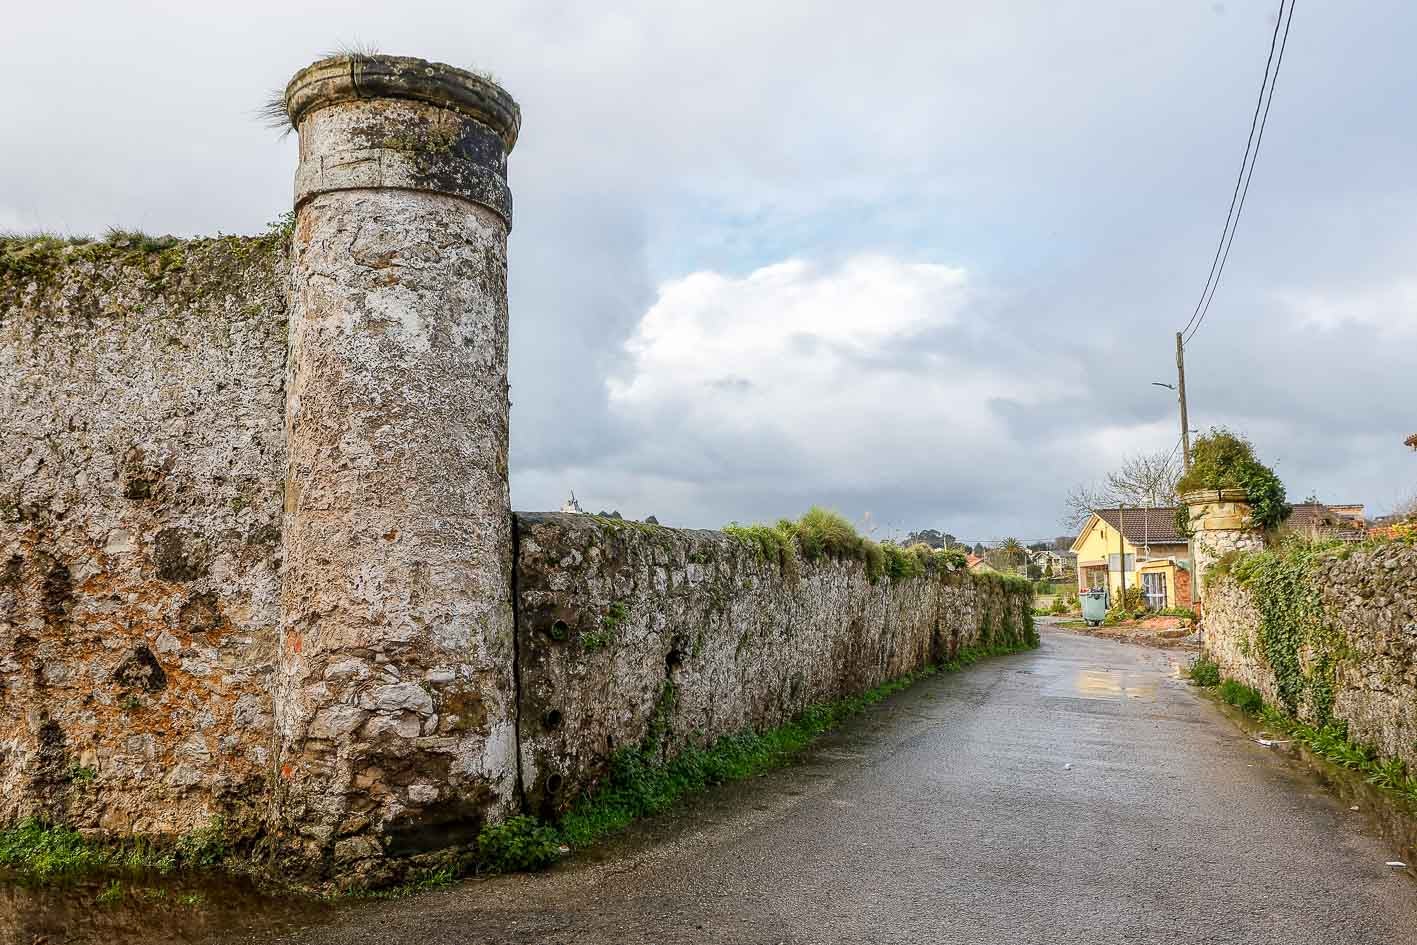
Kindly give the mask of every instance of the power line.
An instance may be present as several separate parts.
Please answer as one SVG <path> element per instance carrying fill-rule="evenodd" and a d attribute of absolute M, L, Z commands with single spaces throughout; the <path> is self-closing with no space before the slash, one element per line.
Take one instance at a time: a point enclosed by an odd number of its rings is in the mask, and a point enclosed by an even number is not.
<path fill-rule="evenodd" d="M 1175 457 L 1177 452 L 1180 448 L 1182 443 L 1182 438 L 1179 437 L 1169 456 L 1167 462 L 1169 463 Z"/>
<path fill-rule="evenodd" d="M 1271 81 L 1269 97 L 1266 101 L 1255 144 L 1254 153 L 1241 195 L 1234 222 L 1223 256 L 1208 298 L 1197 322 L 1185 338 L 1185 342 L 1189 342 L 1199 330 L 1207 315 L 1222 273 L 1226 263 L 1243 208 L 1264 133 L 1278 75 L 1287 42 L 1294 5 L 1294 0 L 1290 0 L 1289 14 L 1285 22 L 1284 34 L 1280 44 L 1279 56 L 1276 60 L 1274 75 Z"/>
<path fill-rule="evenodd" d="M 1259 150 L 1288 36 L 1295 0 L 1290 0 L 1288 18 L 1285 17 L 1284 0 L 1280 0 L 1279 7 L 1263 77 L 1241 166 L 1232 195 L 1231 203 L 1209 274 L 1193 314 L 1182 330 L 1183 334 L 1188 332 L 1183 343 L 1189 342 L 1205 319 L 1225 266 L 1243 208 Z M 1275 54 L 1281 20 L 1285 23 L 1283 37 L 1279 42 L 1277 60 Z"/>

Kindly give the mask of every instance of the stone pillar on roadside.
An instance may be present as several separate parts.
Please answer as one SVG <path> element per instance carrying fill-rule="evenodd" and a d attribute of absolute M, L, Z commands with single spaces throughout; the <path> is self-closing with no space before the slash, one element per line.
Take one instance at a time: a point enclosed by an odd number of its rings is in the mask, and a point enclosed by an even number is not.
<path fill-rule="evenodd" d="M 1192 536 L 1192 576 L 1195 600 L 1203 603 L 1205 592 L 1205 572 L 1212 564 L 1229 552 L 1258 550 L 1264 547 L 1263 533 L 1251 525 L 1251 509 L 1244 489 L 1201 489 L 1183 494 L 1180 498 L 1188 513 Z"/>
<path fill-rule="evenodd" d="M 283 535 L 284 577 L 276 691 L 276 779 L 272 816 L 283 844 L 319 869 L 374 877 L 382 857 L 453 845 L 518 808 L 512 599 L 512 536 L 507 473 L 509 400 L 506 249 L 512 209 L 505 168 L 521 124 L 517 103 L 492 81 L 449 66 L 406 57 L 353 55 L 323 59 L 294 75 L 283 100 L 298 137 L 286 399 L 287 474 Z"/>

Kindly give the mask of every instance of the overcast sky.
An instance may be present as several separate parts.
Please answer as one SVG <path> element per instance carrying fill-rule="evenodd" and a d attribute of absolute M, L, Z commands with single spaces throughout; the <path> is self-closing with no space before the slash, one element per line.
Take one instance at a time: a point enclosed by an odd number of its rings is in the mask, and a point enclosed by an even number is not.
<path fill-rule="evenodd" d="M 1150 383 L 1174 380 L 1174 333 L 1191 314 L 1225 216 L 1272 30 L 1275 2 L 934 2 L 474 3 L 130 2 L 24 4 L 8 12 L 0 40 L 0 229 L 99 232 L 114 225 L 182 235 L 259 231 L 289 207 L 296 148 L 255 117 L 266 96 L 323 51 L 349 43 L 491 70 L 523 107 L 523 131 L 510 163 L 517 213 L 510 248 L 513 505 L 524 509 L 557 508 L 573 488 L 585 506 L 694 527 L 776 518 L 825 503 L 885 535 L 930 526 L 971 538 L 1060 535 L 1061 498 L 1072 483 L 1098 477 L 1128 451 L 1173 448 L 1178 431 L 1173 394 Z M 1417 8 L 1405 2 L 1299 3 L 1244 220 L 1208 320 L 1187 351 L 1192 426 L 1226 425 L 1248 434 L 1286 482 L 1291 498 L 1366 502 L 1376 512 L 1417 491 L 1417 458 L 1401 441 L 1417 429 L 1417 68 Z"/>

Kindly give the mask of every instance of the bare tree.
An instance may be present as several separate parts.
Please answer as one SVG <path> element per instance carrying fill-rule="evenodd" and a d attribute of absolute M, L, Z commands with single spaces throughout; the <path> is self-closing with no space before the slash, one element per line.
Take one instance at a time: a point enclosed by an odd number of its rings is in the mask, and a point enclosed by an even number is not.
<path fill-rule="evenodd" d="M 1152 507 L 1168 506 L 1177 504 L 1177 483 L 1182 473 L 1176 451 L 1158 451 L 1130 456 L 1117 469 L 1107 475 L 1107 487 L 1118 504 Z"/>
<path fill-rule="evenodd" d="M 1125 505 L 1137 507 L 1163 507 L 1176 504 L 1178 500 L 1176 485 L 1181 473 L 1179 459 L 1175 452 L 1159 451 L 1130 455 L 1100 483 L 1085 483 L 1074 486 L 1065 496 L 1062 523 L 1075 531 L 1081 528 L 1096 509 Z"/>
<path fill-rule="evenodd" d="M 1106 486 L 1095 483 L 1085 483 L 1071 487 L 1064 500 L 1064 513 L 1060 520 L 1062 525 L 1075 533 L 1079 531 L 1091 516 L 1094 510 L 1115 504 Z"/>

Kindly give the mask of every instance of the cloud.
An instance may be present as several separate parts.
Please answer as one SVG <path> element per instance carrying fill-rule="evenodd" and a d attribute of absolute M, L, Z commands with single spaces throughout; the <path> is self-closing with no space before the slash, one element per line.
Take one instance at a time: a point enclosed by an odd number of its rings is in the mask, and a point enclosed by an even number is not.
<path fill-rule="evenodd" d="M 727 519 L 799 513 L 812 503 L 832 501 L 855 518 L 871 511 L 878 520 L 905 521 L 909 504 L 935 493 L 932 505 L 950 504 L 946 493 L 967 493 L 969 470 L 1009 462 L 1019 451 L 1000 403 L 1027 411 L 1060 387 L 1046 378 L 1024 385 L 1009 367 L 970 356 L 982 337 L 1003 348 L 1010 341 L 990 326 L 964 267 L 904 260 L 881 254 L 858 254 L 833 263 L 797 258 L 762 266 L 741 277 L 707 270 L 664 282 L 625 344 L 625 369 L 606 382 L 610 410 L 634 435 L 625 454 L 603 459 L 605 466 L 647 476 L 646 486 L 673 481 L 678 499 L 692 497 L 693 524 L 720 524 Z M 658 496 L 640 498 L 660 509 Z"/>
<path fill-rule="evenodd" d="M 424 1 L 354 7 L 321 0 L 250 0 L 236 19 L 219 6 L 157 0 L 135 16 L 132 3 L 86 4 L 78 31 L 71 4 L 23 4 L 8 18 L 0 49 L 15 78 L 0 104 L 0 123 L 16 146 L 0 150 L 0 226 L 96 233 L 116 224 L 162 233 L 256 232 L 289 207 L 296 139 L 274 136 L 254 115 L 267 92 L 339 40 L 493 70 L 523 107 L 524 126 L 509 166 L 517 213 L 509 248 L 513 499 L 518 508 L 557 508 L 572 488 L 589 504 L 696 526 L 797 513 L 814 501 L 910 528 L 933 525 L 961 535 L 1052 534 L 1067 486 L 1100 476 L 1122 451 L 1172 447 L 1175 399 L 1149 382 L 1173 379 L 1172 333 L 1189 316 L 1226 210 L 1272 26 L 1272 8 L 1230 3 L 1221 18 L 1206 5 L 880 0 L 865 17 L 842 17 L 806 0 L 674 5 L 638 0 L 571 5 L 550 0 Z M 1192 424 L 1242 428 L 1300 490 L 1372 500 L 1411 488 L 1414 462 L 1399 441 L 1411 431 L 1417 376 L 1411 368 L 1417 192 L 1409 167 L 1417 132 L 1383 104 L 1411 99 L 1410 48 L 1417 6 L 1377 0 L 1365 18 L 1339 4 L 1312 7 L 1295 26 L 1240 233 L 1210 316 L 1187 356 Z"/>
<path fill-rule="evenodd" d="M 1277 300 L 1297 317 L 1302 324 L 1330 333 L 1349 331 L 1356 327 L 1370 327 L 1378 337 L 1392 341 L 1417 335 L 1417 280 L 1404 277 L 1375 286 L 1368 285 L 1338 290 L 1327 289 L 1285 290 L 1276 293 Z"/>
<path fill-rule="evenodd" d="M 757 413 L 772 406 L 770 415 L 793 420 L 848 409 L 848 402 L 860 403 L 846 392 L 862 386 L 873 391 L 894 383 L 903 372 L 885 366 L 861 375 L 862 362 L 889 356 L 892 349 L 929 330 L 955 325 L 968 301 L 964 269 L 862 255 L 828 268 L 798 258 L 762 267 L 741 278 L 703 271 L 661 284 L 654 305 L 645 313 L 625 347 L 630 359 L 628 374 L 608 381 L 611 408 L 630 413 L 689 411 L 716 430 L 742 429 L 745 405 Z M 704 389 L 721 386 L 726 378 L 743 397 L 733 402 L 704 396 Z"/>

